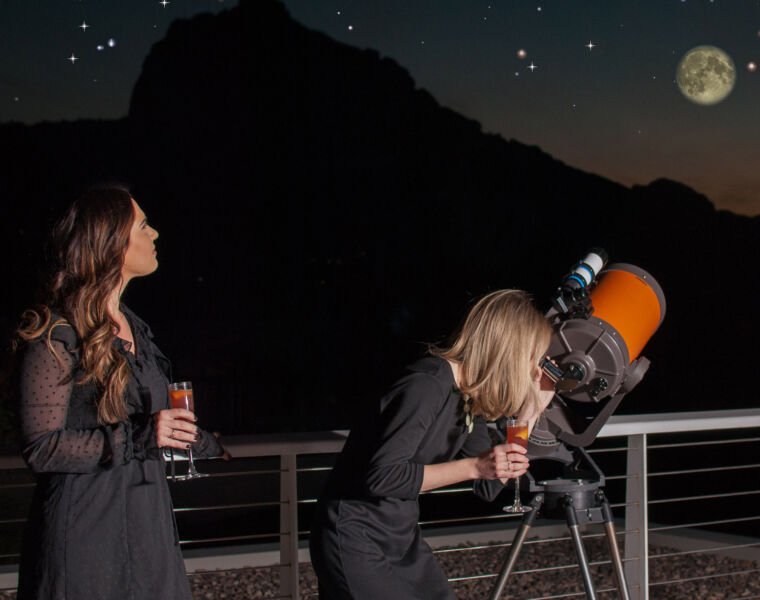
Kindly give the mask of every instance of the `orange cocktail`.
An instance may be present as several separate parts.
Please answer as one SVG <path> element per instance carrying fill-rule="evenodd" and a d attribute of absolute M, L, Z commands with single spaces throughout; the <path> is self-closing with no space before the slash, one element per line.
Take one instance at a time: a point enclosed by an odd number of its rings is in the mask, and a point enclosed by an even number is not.
<path fill-rule="evenodd" d="M 519 445 L 527 450 L 529 429 L 527 420 L 521 420 L 511 417 L 507 419 L 506 429 L 507 439 L 507 443 Z M 520 480 L 517 476 L 515 479 L 515 490 L 514 501 L 512 505 L 503 507 L 504 511 L 510 513 L 524 513 L 533 509 L 529 506 L 523 506 L 520 500 L 520 495 L 519 488 Z"/>
<path fill-rule="evenodd" d="M 526 449 L 527 449 L 528 433 L 528 424 L 522 421 L 518 421 L 516 425 L 512 426 L 507 425 L 507 442 L 517 444 Z"/>
<path fill-rule="evenodd" d="M 194 412 L 193 391 L 192 389 L 171 389 L 170 387 L 169 392 L 170 400 L 172 408 L 182 408 Z"/>
<path fill-rule="evenodd" d="M 188 381 L 169 384 L 169 396 L 172 409 L 185 409 L 194 412 L 194 401 L 192 383 Z M 187 446 L 188 464 L 188 470 L 186 475 L 172 478 L 182 480 L 187 480 L 205 476 L 205 474 L 198 472 L 195 467 L 193 459 L 192 447 L 189 443 Z M 172 452 L 172 462 L 174 460 Z M 172 473 L 174 468 L 172 463 Z"/>

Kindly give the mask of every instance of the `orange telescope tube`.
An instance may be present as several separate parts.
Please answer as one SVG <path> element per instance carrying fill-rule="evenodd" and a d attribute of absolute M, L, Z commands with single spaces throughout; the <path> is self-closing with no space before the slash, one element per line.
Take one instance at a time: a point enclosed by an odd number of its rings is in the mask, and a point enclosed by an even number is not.
<path fill-rule="evenodd" d="M 589 294 L 594 311 L 591 316 L 604 321 L 613 327 L 621 336 L 627 349 L 629 363 L 636 359 L 648 341 L 657 329 L 664 318 L 666 306 L 663 292 L 656 280 L 644 270 L 633 265 L 617 263 L 607 267 L 600 275 L 597 284 Z"/>

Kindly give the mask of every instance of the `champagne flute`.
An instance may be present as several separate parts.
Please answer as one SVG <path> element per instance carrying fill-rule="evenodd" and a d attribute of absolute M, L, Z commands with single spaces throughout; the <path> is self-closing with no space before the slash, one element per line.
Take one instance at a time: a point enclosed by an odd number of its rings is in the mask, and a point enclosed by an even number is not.
<path fill-rule="evenodd" d="M 515 443 L 527 449 L 528 431 L 528 420 L 518 420 L 511 417 L 507 419 L 506 429 L 507 437 L 507 443 Z M 531 511 L 533 507 L 521 505 L 519 491 L 520 477 L 515 477 L 515 490 L 514 501 L 512 505 L 503 507 L 504 511 L 510 513 L 523 513 Z"/>
<path fill-rule="evenodd" d="M 169 395 L 172 408 L 182 408 L 194 412 L 194 399 L 192 387 L 192 383 L 188 381 L 172 383 L 169 386 Z M 186 475 L 176 477 L 177 480 L 187 480 L 207 476 L 197 471 L 194 464 L 192 450 L 192 445 L 189 445 L 187 450 L 188 458 L 188 470 Z"/>

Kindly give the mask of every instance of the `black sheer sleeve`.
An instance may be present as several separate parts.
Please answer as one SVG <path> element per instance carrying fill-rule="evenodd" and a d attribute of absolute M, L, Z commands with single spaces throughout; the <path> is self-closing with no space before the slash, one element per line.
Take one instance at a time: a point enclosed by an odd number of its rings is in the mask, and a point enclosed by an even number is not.
<path fill-rule="evenodd" d="M 62 341 L 51 340 L 50 347 L 44 339 L 29 343 L 23 350 L 18 381 L 19 411 L 23 449 L 22 453 L 29 466 L 36 472 L 88 473 L 116 464 L 122 464 L 127 461 L 129 431 L 124 423 L 90 429 L 66 429 L 67 414 L 74 384 L 69 377 L 75 366 L 75 360 Z"/>
<path fill-rule="evenodd" d="M 224 454 L 224 450 L 221 444 L 214 434 L 199 428 L 198 431 L 199 439 L 192 445 L 192 450 L 195 457 L 204 458 L 220 457 Z"/>

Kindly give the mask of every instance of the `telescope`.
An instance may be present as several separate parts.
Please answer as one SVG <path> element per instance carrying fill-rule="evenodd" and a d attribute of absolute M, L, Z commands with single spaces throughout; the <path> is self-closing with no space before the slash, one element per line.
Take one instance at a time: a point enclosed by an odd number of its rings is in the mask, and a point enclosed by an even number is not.
<path fill-rule="evenodd" d="M 601 428 L 619 405 L 624 395 L 634 389 L 642 379 L 650 366 L 650 361 L 639 353 L 663 321 L 666 309 L 665 297 L 657 281 L 646 271 L 632 264 L 616 263 L 605 267 L 608 257 L 604 249 L 594 248 L 566 275 L 552 300 L 552 308 L 546 314 L 554 329 L 548 352 L 550 358 L 542 361 L 542 369 L 555 384 L 555 397 L 534 428 L 529 439 L 529 458 L 550 458 L 566 462 L 569 458 L 567 447 L 586 447 L 592 443 Z"/>
<path fill-rule="evenodd" d="M 525 475 L 530 484 L 532 510 L 524 515 L 489 600 L 498 600 L 513 568 L 524 540 L 537 516 L 566 520 L 575 548 L 588 600 L 596 600 L 596 595 L 579 529 L 580 523 L 604 523 L 621 600 L 629 599 L 611 511 L 603 491 L 604 475 L 585 450 L 594 440 L 602 427 L 619 405 L 623 397 L 638 385 L 650 367 L 650 361 L 639 354 L 663 321 L 666 309 L 665 297 L 657 281 L 643 269 L 627 263 L 615 263 L 607 266 L 608 256 L 605 250 L 593 247 L 565 276 L 552 298 L 552 308 L 546 313 L 553 330 L 546 358 L 541 361 L 541 368 L 554 384 L 555 396 L 530 433 L 528 444 L 529 471 Z"/>

